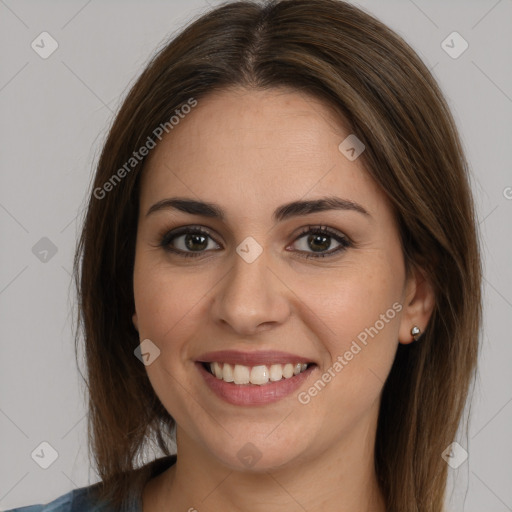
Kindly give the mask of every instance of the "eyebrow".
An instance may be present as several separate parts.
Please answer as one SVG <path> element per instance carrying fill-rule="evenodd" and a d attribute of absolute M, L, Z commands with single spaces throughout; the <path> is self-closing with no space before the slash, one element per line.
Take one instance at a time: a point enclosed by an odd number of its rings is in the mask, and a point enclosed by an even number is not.
<path fill-rule="evenodd" d="M 339 210 L 354 211 L 371 218 L 371 216 L 365 208 L 359 204 L 355 202 L 337 197 L 330 196 L 313 200 L 301 201 L 295 201 L 279 206 L 273 213 L 273 220 L 276 222 L 284 221 L 293 217 L 309 215 L 314 213 L 332 210 Z M 155 212 L 169 209 L 173 209 L 190 214 L 213 218 L 224 221 L 226 217 L 225 211 L 220 206 L 210 202 L 204 202 L 186 198 L 173 197 L 161 200 L 151 206 L 146 214 L 146 217 Z"/>

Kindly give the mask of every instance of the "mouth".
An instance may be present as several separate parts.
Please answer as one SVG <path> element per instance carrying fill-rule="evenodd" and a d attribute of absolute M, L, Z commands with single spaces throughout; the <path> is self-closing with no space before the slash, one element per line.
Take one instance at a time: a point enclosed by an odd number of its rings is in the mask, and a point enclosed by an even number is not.
<path fill-rule="evenodd" d="M 304 372 L 309 368 L 315 365 L 315 363 L 299 363 L 271 364 L 250 366 L 238 364 L 221 363 L 216 362 L 201 362 L 203 368 L 218 379 L 228 383 L 232 383 L 236 385 L 255 385 L 262 386 L 266 385 L 270 382 L 277 382 L 291 378 Z"/>
<path fill-rule="evenodd" d="M 283 352 L 267 351 L 254 352 L 222 351 L 202 355 L 195 363 L 207 386 L 216 396 L 231 404 L 244 406 L 268 404 L 280 400 L 299 388 L 318 367 L 317 363 L 300 356 Z"/>

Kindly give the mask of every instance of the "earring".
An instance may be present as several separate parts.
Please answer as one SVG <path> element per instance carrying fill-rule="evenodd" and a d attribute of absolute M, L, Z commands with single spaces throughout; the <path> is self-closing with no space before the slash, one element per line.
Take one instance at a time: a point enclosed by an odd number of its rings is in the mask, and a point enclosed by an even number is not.
<path fill-rule="evenodd" d="M 415 326 L 411 329 L 411 335 L 413 336 L 414 340 L 415 341 L 417 341 L 419 339 L 421 331 L 419 327 Z"/>

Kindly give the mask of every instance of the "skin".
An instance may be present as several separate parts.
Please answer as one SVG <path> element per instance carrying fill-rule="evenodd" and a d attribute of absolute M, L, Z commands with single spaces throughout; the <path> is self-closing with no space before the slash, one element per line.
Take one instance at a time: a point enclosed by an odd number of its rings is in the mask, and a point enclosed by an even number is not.
<path fill-rule="evenodd" d="M 132 318 L 141 340 L 149 338 L 162 352 L 146 369 L 155 392 L 177 423 L 178 459 L 176 465 L 149 481 L 143 492 L 143 511 L 171 510 L 280 512 L 311 510 L 339 512 L 386 511 L 373 468 L 374 445 L 380 396 L 399 344 L 412 342 L 411 329 L 415 324 L 424 330 L 433 309 L 433 291 L 418 269 L 407 278 L 397 226 L 390 203 L 363 167 L 362 157 L 350 162 L 337 148 L 348 133 L 326 105 L 299 92 L 283 89 L 262 90 L 237 88 L 216 92 L 200 100 L 197 106 L 151 153 L 142 177 L 134 275 L 135 312 Z M 202 352 L 227 349 L 256 350 L 281 350 L 308 357 L 318 365 L 299 390 L 275 403 L 259 406 L 235 406 L 218 399 L 209 389 L 193 363 Z M 299 402 L 296 393 L 309 389 L 366 328 L 372 326 L 397 302 L 403 307 L 307 405 Z M 361 204 L 371 216 L 352 211 L 331 210 L 274 222 L 270 216 L 276 207 L 293 200 L 307 200 L 334 195 Z M 197 225 L 209 230 L 212 237 L 199 258 L 187 258 L 165 251 L 159 244 L 164 234 L 178 227 Z M 325 225 L 348 237 L 354 245 L 327 258 L 302 258 L 320 251 L 299 230 L 310 225 Z M 161 199 L 178 196 L 215 203 L 227 211 L 225 221 L 167 209 L 145 216 L 149 208 Z M 249 235 L 264 249 L 260 256 L 250 265 L 236 253 L 235 248 Z M 247 442 L 254 443 L 262 457 L 248 469 L 236 455 Z M 322 252 L 329 253 L 341 244 L 329 237 Z M 172 242 L 177 249 L 188 250 L 181 235 Z"/>

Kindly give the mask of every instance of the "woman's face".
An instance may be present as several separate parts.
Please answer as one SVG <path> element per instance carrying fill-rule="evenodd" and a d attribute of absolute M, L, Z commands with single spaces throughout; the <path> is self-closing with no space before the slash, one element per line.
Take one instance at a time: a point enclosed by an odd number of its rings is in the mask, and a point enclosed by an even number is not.
<path fill-rule="evenodd" d="M 178 441 L 231 468 L 260 468 L 281 467 L 316 457 L 334 447 L 343 447 L 363 437 L 371 444 L 383 384 L 391 368 L 398 342 L 410 343 L 411 320 L 408 307 L 414 295 L 414 282 L 407 281 L 398 231 L 389 203 L 349 148 L 339 145 L 350 133 L 343 130 L 328 108 L 313 98 L 291 91 L 234 89 L 217 92 L 204 99 L 168 134 L 151 154 L 142 178 L 134 276 L 135 324 L 150 356 L 146 370 L 156 394 L 178 424 Z M 162 205 L 148 213 L 152 206 L 171 197 L 206 203 L 223 213 L 223 217 Z M 289 203 L 319 200 L 326 197 L 343 199 L 339 208 L 328 207 L 308 214 L 308 207 L 286 208 Z M 209 374 L 202 363 L 218 362 L 224 378 Z M 306 370 L 290 378 L 290 365 L 310 363 Z M 329 232 L 313 232 L 323 226 Z M 192 232 L 198 226 L 205 232 Z"/>

